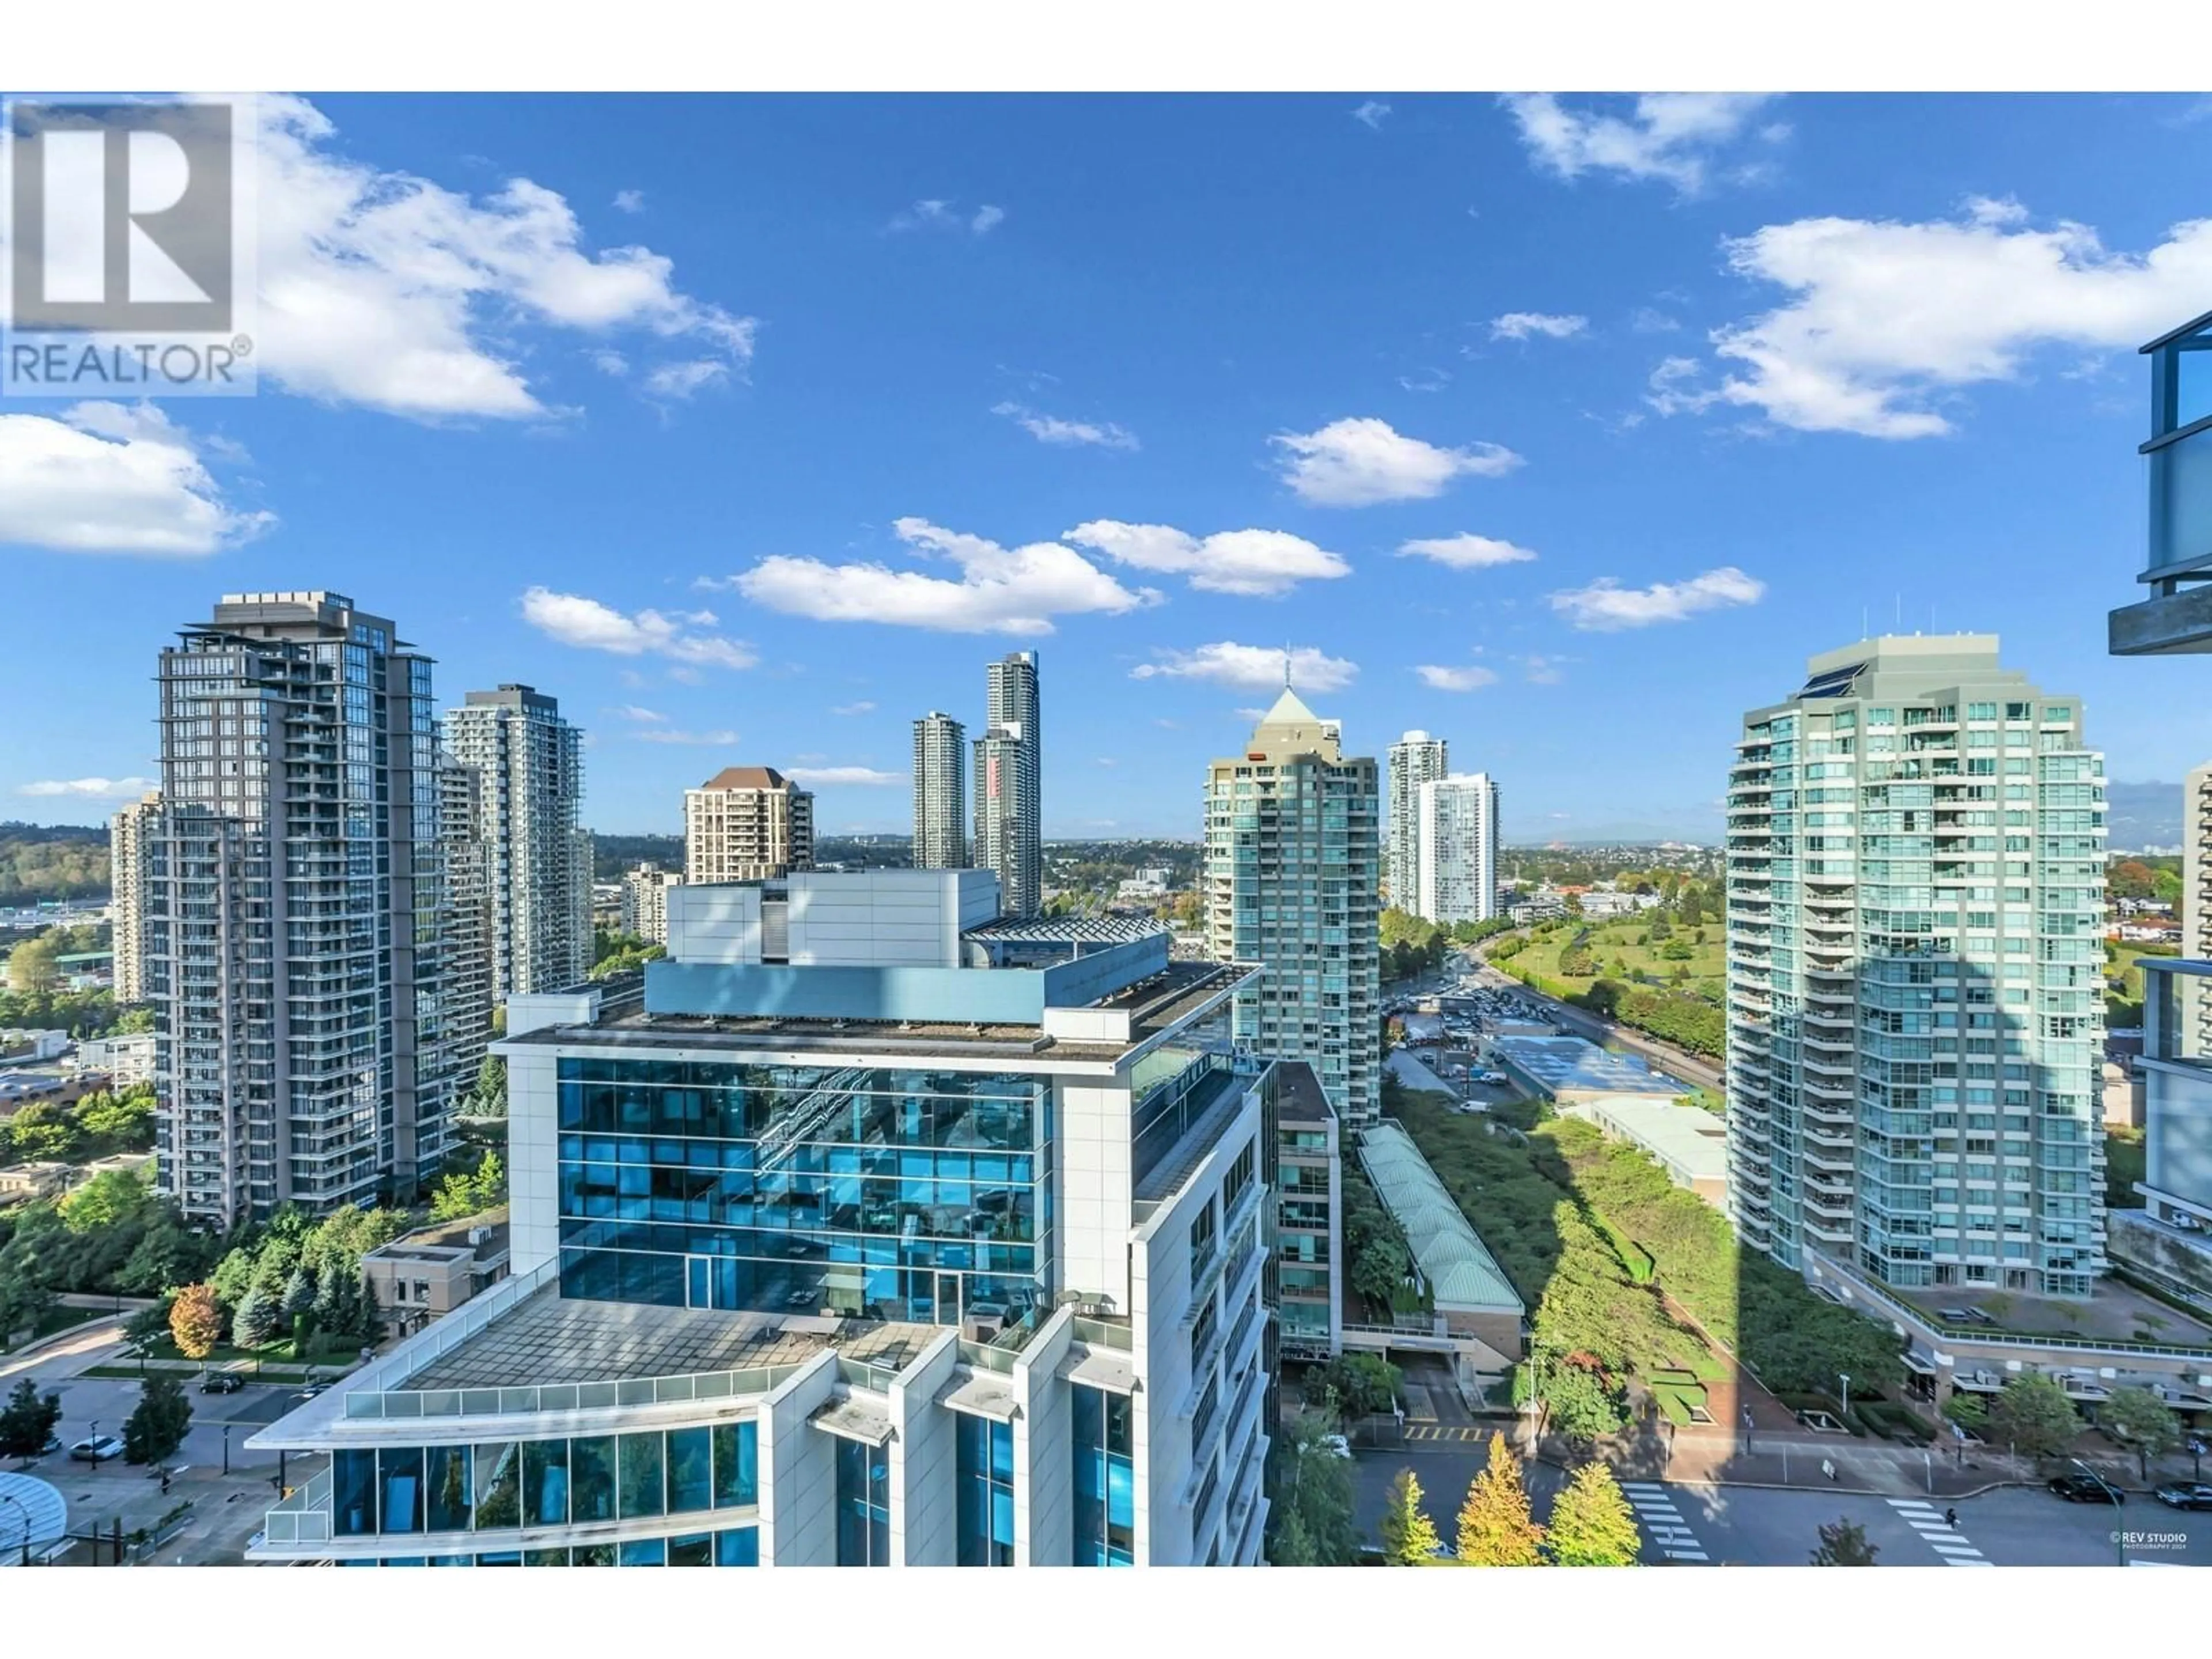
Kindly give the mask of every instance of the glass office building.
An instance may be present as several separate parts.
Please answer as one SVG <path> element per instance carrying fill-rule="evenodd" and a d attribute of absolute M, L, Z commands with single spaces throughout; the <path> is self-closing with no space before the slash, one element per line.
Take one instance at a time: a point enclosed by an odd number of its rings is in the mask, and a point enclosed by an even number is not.
<path fill-rule="evenodd" d="M 2103 757 L 2087 745 L 2079 699 L 2045 692 L 2000 664 L 1994 635 L 1886 636 L 1812 659 L 1805 684 L 1788 700 L 1747 714 L 1727 798 L 1729 1210 L 1745 1241 L 1790 1267 L 1822 1255 L 1892 1289 L 1953 1287 L 2083 1297 L 2106 1267 L 2100 1093 L 2105 817 Z"/>
<path fill-rule="evenodd" d="M 611 1010 L 594 989 L 511 1000 L 507 1036 L 514 1275 L 256 1437 L 255 1445 L 331 1453 L 331 1462 L 272 1512 L 256 1559 L 492 1565 L 1231 1565 L 1256 1562 L 1264 1530 L 1272 1198 L 1261 1143 L 1273 1079 L 1226 1042 L 1226 1012 L 1249 969 L 1175 961 L 1151 924 L 1003 921 L 989 872 L 895 871 L 670 890 L 672 957 L 649 968 L 642 1010 Z"/>

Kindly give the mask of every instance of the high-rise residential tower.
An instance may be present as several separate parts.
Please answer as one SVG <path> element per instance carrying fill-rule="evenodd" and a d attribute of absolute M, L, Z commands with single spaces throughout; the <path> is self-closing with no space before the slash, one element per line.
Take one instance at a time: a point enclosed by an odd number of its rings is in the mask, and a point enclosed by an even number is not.
<path fill-rule="evenodd" d="M 1006 915 L 1017 917 L 1036 915 L 1042 904 L 1042 868 L 1040 812 L 1041 746 L 1037 656 L 1034 651 L 1016 652 L 988 665 L 985 734 L 974 741 L 975 839 L 971 854 L 975 866 L 997 873 Z"/>
<path fill-rule="evenodd" d="M 644 860 L 626 872 L 622 881 L 620 932 L 629 937 L 665 946 L 668 936 L 667 896 L 671 889 L 683 885 L 685 878 L 681 872 L 663 870 L 657 863 Z"/>
<path fill-rule="evenodd" d="M 1377 763 L 1343 755 L 1339 722 L 1320 719 L 1287 687 L 1255 729 L 1243 755 L 1212 763 L 1208 778 L 1203 879 L 1210 951 L 1216 960 L 1259 965 L 1267 971 L 1237 994 L 1233 1024 L 1236 1041 L 1269 1058 L 1308 1060 L 1346 1124 L 1357 1129 L 1372 1121 L 1379 1108 L 1379 949 L 1377 878 L 1381 850 Z"/>
<path fill-rule="evenodd" d="M 1995 635 L 1874 638 L 1810 659 L 1804 685 L 1785 700 L 1746 714 L 1727 799 L 1729 1208 L 1745 1241 L 1791 1267 L 1821 1255 L 1889 1287 L 1967 1287 L 2084 1297 L 2106 1265 L 2100 1103 L 2105 814 L 2102 756 L 2087 745 L 2079 699 L 2044 691 L 2000 662 Z"/>
<path fill-rule="evenodd" d="M 1414 804 L 1415 836 L 1414 886 L 1409 900 L 1397 900 L 1401 906 L 1429 921 L 1443 926 L 1492 920 L 1498 914 L 1498 798 L 1497 786 L 1486 773 L 1427 780 L 1419 786 Z"/>
<path fill-rule="evenodd" d="M 771 767 L 729 767 L 685 794 L 685 883 L 695 884 L 768 879 L 813 867 L 813 797 Z"/>
<path fill-rule="evenodd" d="M 1417 903 L 1419 789 L 1423 783 L 1449 775 L 1448 741 L 1419 730 L 1407 732 L 1389 749 L 1387 758 L 1384 878 L 1391 906 L 1411 912 Z"/>
<path fill-rule="evenodd" d="M 967 744 L 963 726 L 948 714 L 934 710 L 914 722 L 914 810 L 912 863 L 918 869 L 953 869 L 968 867 L 966 765 Z"/>
<path fill-rule="evenodd" d="M 429 659 L 398 639 L 395 626 L 334 592 L 310 591 L 225 595 L 210 621 L 185 629 L 158 660 L 162 805 L 145 828 L 147 1000 L 155 1006 L 165 1095 L 158 1121 L 159 1181 L 191 1220 L 218 1227 L 295 1202 L 312 1212 L 416 1188 L 442 1160 L 453 1084 L 448 1048 L 435 1035 L 447 975 L 437 741 Z"/>
<path fill-rule="evenodd" d="M 144 933 L 146 885 L 145 839 L 149 828 L 158 821 L 162 799 L 155 791 L 118 811 L 111 820 L 111 906 L 114 999 L 118 1005 L 134 1005 L 145 1001 Z"/>
<path fill-rule="evenodd" d="M 488 845 L 488 879 L 492 913 L 492 994 L 497 1003 L 511 995 L 554 990 L 580 981 L 592 963 L 590 903 L 592 860 L 589 836 L 578 825 L 582 789 L 581 732 L 560 715 L 556 701 L 526 685 L 504 684 L 494 690 L 468 692 L 465 704 L 444 714 L 445 746 L 455 759 L 481 774 L 479 835 Z"/>

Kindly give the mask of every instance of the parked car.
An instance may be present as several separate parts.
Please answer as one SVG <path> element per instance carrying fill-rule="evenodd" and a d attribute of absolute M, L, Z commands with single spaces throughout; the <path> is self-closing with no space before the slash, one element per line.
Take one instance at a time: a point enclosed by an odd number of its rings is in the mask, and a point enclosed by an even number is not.
<path fill-rule="evenodd" d="M 2117 1504 L 2124 1504 L 2124 1492 L 2111 1483 L 2092 1474 L 2075 1472 L 2054 1477 L 2047 1483 L 2048 1490 L 2068 1502 Z"/>
<path fill-rule="evenodd" d="M 2212 1510 L 2212 1485 L 2190 1481 L 2176 1481 L 2163 1484 L 2154 1489 L 2154 1496 L 2160 1503 L 2175 1509 L 2197 1510 Z"/>
<path fill-rule="evenodd" d="M 230 1371 L 217 1371 L 208 1374 L 199 1387 L 202 1394 L 216 1395 L 226 1395 L 241 1391 L 245 1382 L 237 1373 Z"/>
<path fill-rule="evenodd" d="M 1353 1455 L 1347 1437 L 1339 1433 L 1324 1436 L 1322 1443 L 1331 1455 L 1340 1458 L 1350 1459 Z"/>
<path fill-rule="evenodd" d="M 112 1436 L 101 1435 L 81 1440 L 72 1444 L 69 1449 L 70 1459 L 96 1464 L 121 1456 L 124 1449 L 121 1441 Z"/>

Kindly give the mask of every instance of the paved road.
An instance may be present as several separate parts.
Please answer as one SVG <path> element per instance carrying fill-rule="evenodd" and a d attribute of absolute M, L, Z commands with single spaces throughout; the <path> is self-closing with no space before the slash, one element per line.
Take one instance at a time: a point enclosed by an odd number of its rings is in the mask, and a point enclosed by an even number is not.
<path fill-rule="evenodd" d="M 1652 1565 L 1804 1565 L 1819 1542 L 1818 1528 L 1844 1517 L 1862 1525 L 1881 1566 L 1990 1565 L 2110 1565 L 2116 1561 L 2112 1512 L 2065 1503 L 2037 1488 L 2005 1487 L 1973 1498 L 1952 1500 L 1832 1492 L 1624 1481 L 1645 1540 L 1644 1560 Z M 1448 1541 L 1466 1488 L 1487 1462 L 1480 1445 L 1417 1443 L 1404 1448 L 1360 1451 L 1354 1468 L 1355 1521 L 1363 1538 L 1376 1540 L 1389 1485 L 1400 1468 L 1413 1468 L 1422 1485 L 1427 1512 Z M 2212 1566 L 2212 1514 L 2172 1511 L 2141 1493 L 2130 1495 L 2119 1526 L 2129 1533 L 2130 1561 Z M 1540 1464 L 1527 1475 L 1534 1510 L 1544 1520 L 1565 1479 L 1559 1469 Z M 1955 1527 L 1943 1522 L 1947 1506 L 1958 1512 Z"/>
<path fill-rule="evenodd" d="M 244 1443 L 256 1428 L 273 1421 L 295 1403 L 298 1389 L 289 1385 L 251 1384 L 228 1396 L 203 1395 L 188 1381 L 194 1419 L 174 1462 L 180 1468 L 166 1496 L 147 1471 L 115 1460 L 98 1466 L 70 1462 L 64 1454 L 38 1461 L 30 1468 L 64 1493 L 71 1530 L 101 1529 L 118 1517 L 127 1531 L 152 1523 L 186 1497 L 195 1499 L 196 1516 L 186 1532 L 161 1553 L 164 1561 L 235 1562 L 275 1497 L 271 1484 L 280 1465 L 276 1454 L 246 1451 Z M 66 1446 L 96 1431 L 118 1437 L 138 1401 L 141 1384 L 134 1378 L 102 1378 L 82 1374 L 91 1366 L 124 1363 L 119 1328 L 111 1324 L 71 1334 L 53 1346 L 0 1365 L 0 1389 L 28 1375 L 41 1393 L 52 1389 L 62 1396 L 63 1414 L 56 1432 Z M 319 1463 L 293 1459 L 285 1473 L 295 1485 Z M 223 1475 L 227 1425 L 230 1474 Z"/>

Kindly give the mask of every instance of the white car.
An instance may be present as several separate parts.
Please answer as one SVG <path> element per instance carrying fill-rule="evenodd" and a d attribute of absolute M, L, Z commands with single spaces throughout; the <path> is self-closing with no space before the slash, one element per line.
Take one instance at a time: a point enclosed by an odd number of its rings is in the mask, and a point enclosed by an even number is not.
<path fill-rule="evenodd" d="M 1353 1456 L 1347 1437 L 1340 1434 L 1332 1434 L 1323 1437 L 1321 1443 L 1324 1449 L 1333 1455 L 1347 1460 Z"/>

